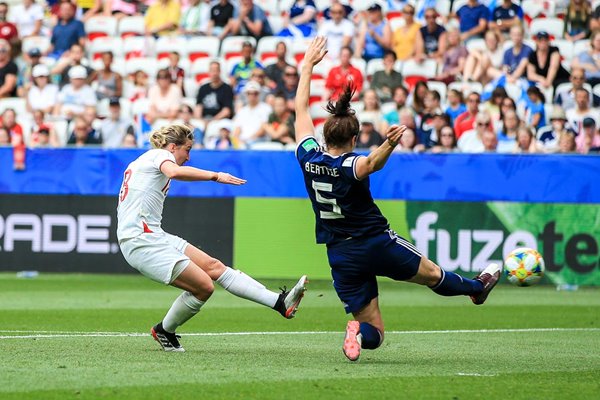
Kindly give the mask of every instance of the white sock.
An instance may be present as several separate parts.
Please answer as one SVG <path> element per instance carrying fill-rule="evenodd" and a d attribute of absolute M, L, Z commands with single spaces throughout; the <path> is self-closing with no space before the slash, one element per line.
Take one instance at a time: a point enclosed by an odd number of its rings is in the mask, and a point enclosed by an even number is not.
<path fill-rule="evenodd" d="M 176 329 L 198 313 L 200 309 L 204 304 L 205 302 L 198 299 L 189 292 L 183 292 L 174 302 L 164 318 L 162 322 L 163 327 L 167 332 L 174 333 Z"/>
<path fill-rule="evenodd" d="M 239 297 L 250 300 L 269 307 L 274 307 L 279 297 L 278 294 L 269 290 L 263 285 L 249 276 L 242 272 L 229 267 L 225 269 L 225 272 L 215 281 L 222 287 L 229 292 Z"/>

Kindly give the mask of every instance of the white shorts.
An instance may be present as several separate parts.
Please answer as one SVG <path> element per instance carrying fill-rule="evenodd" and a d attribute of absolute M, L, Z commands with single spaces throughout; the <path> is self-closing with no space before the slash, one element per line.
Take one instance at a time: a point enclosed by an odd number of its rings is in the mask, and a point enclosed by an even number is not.
<path fill-rule="evenodd" d="M 119 243 L 123 256 L 130 265 L 144 275 L 155 281 L 168 285 L 172 283 L 190 263 L 190 259 L 184 254 L 188 242 L 177 236 L 164 232 L 157 233 L 144 233 L 134 238 L 126 239 Z"/>

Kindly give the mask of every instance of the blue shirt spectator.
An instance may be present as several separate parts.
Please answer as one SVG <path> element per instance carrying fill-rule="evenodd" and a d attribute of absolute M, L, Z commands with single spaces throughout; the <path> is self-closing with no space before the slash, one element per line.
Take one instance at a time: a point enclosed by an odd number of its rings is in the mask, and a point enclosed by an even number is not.
<path fill-rule="evenodd" d="M 507 66 L 509 70 L 509 73 L 512 73 L 519 65 L 522 59 L 528 59 L 529 55 L 533 51 L 528 45 L 523 45 L 519 51 L 515 55 L 514 48 L 510 48 L 505 51 L 503 58 L 503 65 Z"/>
<path fill-rule="evenodd" d="M 74 19 L 74 5 L 68 2 L 60 4 L 59 15 L 59 20 L 52 32 L 51 42 L 52 46 L 52 50 L 49 55 L 51 58 L 58 58 L 66 51 L 70 49 L 73 44 L 80 43 L 83 45 L 83 41 L 85 38 L 85 32 L 83 23 L 81 21 Z"/>
<path fill-rule="evenodd" d="M 522 8 L 518 5 L 515 4 L 510 1 L 504 3 L 507 3 L 511 5 L 508 8 L 504 5 L 499 6 L 494 9 L 490 17 L 490 21 L 511 20 L 516 17 L 522 20 L 524 18 L 524 14 Z"/>
<path fill-rule="evenodd" d="M 267 17 L 265 13 L 258 5 L 254 4 L 252 0 L 241 0 L 239 7 L 235 8 L 233 18 L 236 22 L 233 26 L 230 33 L 234 35 L 251 36 L 258 39 L 265 36 L 271 36 L 273 33 Z M 261 22 L 259 29 L 254 29 L 255 27 L 247 25 L 246 18 L 252 23 Z"/>
<path fill-rule="evenodd" d="M 282 36 L 286 37 L 290 36 L 295 37 L 310 37 L 315 35 L 316 31 L 316 21 L 317 9 L 313 0 L 296 0 L 289 11 L 290 25 L 281 31 L 278 36 Z"/>
<path fill-rule="evenodd" d="M 463 5 L 456 13 L 460 22 L 460 30 L 462 39 L 465 40 L 474 37 L 481 37 L 486 28 L 490 13 L 489 8 L 475 0 L 470 0 L 467 4 Z M 477 27 L 482 25 L 482 29 L 478 32 L 467 33 Z"/>

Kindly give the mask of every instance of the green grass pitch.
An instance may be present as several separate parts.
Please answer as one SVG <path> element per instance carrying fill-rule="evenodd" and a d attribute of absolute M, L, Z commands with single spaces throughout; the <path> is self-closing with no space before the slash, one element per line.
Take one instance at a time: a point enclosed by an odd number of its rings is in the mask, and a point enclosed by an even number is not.
<path fill-rule="evenodd" d="M 473 306 L 468 298 L 443 298 L 420 286 L 386 281 L 380 284 L 380 301 L 388 333 L 383 346 L 375 351 L 364 351 L 359 362 L 349 363 L 340 350 L 347 318 L 329 282 L 312 282 L 295 319 L 287 321 L 271 310 L 237 298 L 218 288 L 209 303 L 180 332 L 186 353 L 163 353 L 147 332 L 161 318 L 179 292 L 139 276 L 85 275 L 42 275 L 35 279 L 18 279 L 12 274 L 0 274 L 0 399 L 172 399 L 179 398 L 210 399 L 384 399 L 600 399 L 600 289 L 581 289 L 575 292 L 558 292 L 550 286 L 519 288 L 503 285 L 494 290 L 485 306 Z M 272 289 L 292 281 L 265 281 Z"/>

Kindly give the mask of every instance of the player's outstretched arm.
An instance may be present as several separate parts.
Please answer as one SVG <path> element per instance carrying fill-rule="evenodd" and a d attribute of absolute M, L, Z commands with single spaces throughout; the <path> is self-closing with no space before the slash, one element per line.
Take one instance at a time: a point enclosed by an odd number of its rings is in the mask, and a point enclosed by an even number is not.
<path fill-rule="evenodd" d="M 385 142 L 372 152 L 366 157 L 360 157 L 356 162 L 356 176 L 361 180 L 373 173 L 383 168 L 389 157 L 398 143 L 403 133 L 406 129 L 406 126 L 391 125 L 388 129 L 386 133 L 387 138 Z"/>
<path fill-rule="evenodd" d="M 187 166 L 180 166 L 173 162 L 164 162 L 160 168 L 161 172 L 169 178 L 172 179 L 184 181 L 214 181 L 219 183 L 237 185 L 242 185 L 247 181 L 224 172 L 217 172 L 209 171 Z"/>
<path fill-rule="evenodd" d="M 314 134 L 314 126 L 309 111 L 310 82 L 312 77 L 313 67 L 321 61 L 327 52 L 325 48 L 326 42 L 325 37 L 317 36 L 313 40 L 305 53 L 295 100 L 295 110 L 296 114 L 295 127 L 295 136 L 296 142 L 300 142 L 305 137 Z"/>

